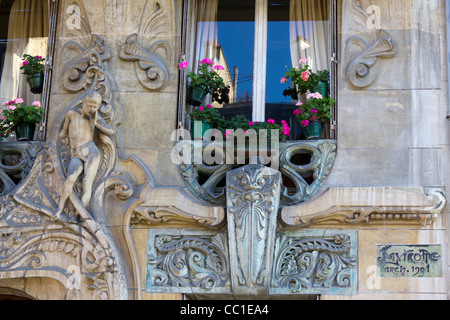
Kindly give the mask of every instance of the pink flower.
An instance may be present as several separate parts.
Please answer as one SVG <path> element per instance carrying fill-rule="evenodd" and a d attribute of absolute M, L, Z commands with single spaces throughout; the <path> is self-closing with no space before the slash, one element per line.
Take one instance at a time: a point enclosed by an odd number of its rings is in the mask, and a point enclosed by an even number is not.
<path fill-rule="evenodd" d="M 34 101 L 32 104 L 32 105 L 37 107 L 41 107 L 41 103 L 38 101 Z"/>
<path fill-rule="evenodd" d="M 206 58 L 204 59 L 199 63 L 203 64 L 207 64 L 212 66 L 213 64 L 214 66 L 214 62 L 209 59 Z"/>
<path fill-rule="evenodd" d="M 282 84 L 287 82 L 287 78 L 285 77 L 281 78 L 281 81 L 280 81 Z"/>
<path fill-rule="evenodd" d="M 252 126 L 256 124 L 252 121 L 250 121 L 249 124 L 249 126 Z"/>
<path fill-rule="evenodd" d="M 204 111 L 204 107 L 202 106 L 200 106 L 199 109 L 199 111 Z"/>
<path fill-rule="evenodd" d="M 15 105 L 11 105 L 6 108 L 12 111 L 16 109 L 17 107 Z"/>
<path fill-rule="evenodd" d="M 189 67 L 189 62 L 185 61 L 184 61 L 180 63 L 179 66 L 179 70 L 186 69 Z"/>
<path fill-rule="evenodd" d="M 320 112 L 316 109 L 313 109 L 312 108 L 311 113 L 317 114 Z"/>
<path fill-rule="evenodd" d="M 305 127 L 309 126 L 309 121 L 307 120 L 303 120 L 301 123 L 302 126 Z"/>
<path fill-rule="evenodd" d="M 18 98 L 13 102 L 16 103 L 22 103 L 25 101 L 20 98 Z"/>
<path fill-rule="evenodd" d="M 44 59 L 41 57 L 43 56 L 38 55 L 35 57 L 38 58 L 40 60 Z"/>
<path fill-rule="evenodd" d="M 304 104 L 300 101 L 296 103 L 296 106 L 301 106 Z"/>
<path fill-rule="evenodd" d="M 267 122 L 270 124 L 274 124 L 277 122 L 275 120 L 271 119 L 270 118 Z"/>
<path fill-rule="evenodd" d="M 309 61 L 308 60 L 307 58 L 303 58 L 299 60 L 299 64 L 305 64 Z"/>
<path fill-rule="evenodd" d="M 315 121 L 317 120 L 315 116 L 312 116 L 311 118 L 313 122 L 317 122 Z"/>
<path fill-rule="evenodd" d="M 302 113 L 299 109 L 295 109 L 297 110 L 294 110 L 293 114 L 296 115 L 301 115 Z"/>
<path fill-rule="evenodd" d="M 232 132 L 230 129 L 227 129 L 224 134 L 225 137 L 228 138 L 231 136 Z"/>
<path fill-rule="evenodd" d="M 287 125 L 287 122 L 284 120 L 282 120 L 281 123 L 283 126 Z"/>
<path fill-rule="evenodd" d="M 307 82 L 309 78 L 311 73 L 310 71 L 306 71 L 302 72 L 301 76 L 302 80 L 306 82 L 306 80 Z"/>
<path fill-rule="evenodd" d="M 6 120 L 6 117 L 4 115 L 0 115 L 0 120 L 2 121 Z"/>
<path fill-rule="evenodd" d="M 321 99 L 324 97 L 318 92 L 314 93 L 311 93 L 307 95 L 307 99 L 311 99 L 312 98 L 317 99 Z"/>
<path fill-rule="evenodd" d="M 225 68 L 224 67 L 220 65 L 218 65 L 214 66 L 214 69 L 217 70 L 224 70 Z"/>
<path fill-rule="evenodd" d="M 24 66 L 28 66 L 29 62 L 27 61 L 25 61 L 21 64 Z"/>
<path fill-rule="evenodd" d="M 207 104 L 207 107 L 208 109 L 213 107 L 212 106 L 211 104 Z"/>

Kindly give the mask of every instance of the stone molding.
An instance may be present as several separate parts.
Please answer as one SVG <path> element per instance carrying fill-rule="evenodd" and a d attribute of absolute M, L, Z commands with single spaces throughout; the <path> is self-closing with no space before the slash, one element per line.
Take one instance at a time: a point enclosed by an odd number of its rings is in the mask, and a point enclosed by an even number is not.
<path fill-rule="evenodd" d="M 439 220 L 445 210 L 447 203 L 443 190 L 437 189 L 407 188 L 399 188 L 389 187 L 387 188 L 331 188 L 319 197 L 308 203 L 301 206 L 283 208 L 281 215 L 282 222 L 288 227 L 307 228 L 314 226 L 336 226 L 390 225 L 394 226 L 409 225 L 415 225 L 421 227 L 427 227 Z"/>

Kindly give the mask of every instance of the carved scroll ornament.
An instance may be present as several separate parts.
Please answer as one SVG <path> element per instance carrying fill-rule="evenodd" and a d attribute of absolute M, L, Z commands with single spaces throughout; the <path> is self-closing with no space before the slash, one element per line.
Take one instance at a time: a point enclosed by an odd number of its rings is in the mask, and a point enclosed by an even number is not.
<path fill-rule="evenodd" d="M 352 0 L 352 17 L 348 19 L 356 26 L 358 35 L 350 36 L 347 40 L 346 45 L 345 56 L 347 60 L 346 75 L 347 81 L 354 87 L 358 89 L 363 89 L 372 85 L 379 75 L 381 59 L 392 58 L 397 54 L 396 44 L 391 35 L 386 30 L 378 29 L 369 30 L 367 26 L 367 21 L 370 21 L 371 17 L 361 6 L 359 0 Z"/>
<path fill-rule="evenodd" d="M 161 91 L 167 86 L 170 76 L 168 66 L 171 60 L 171 48 L 169 42 L 161 36 L 169 36 L 171 23 L 170 10 L 165 6 L 169 5 L 163 1 L 157 0 L 148 0 L 143 13 L 139 32 L 130 36 L 122 46 L 120 50 L 119 57 L 124 60 L 129 61 L 134 61 L 136 73 L 141 84 L 146 88 L 152 91 Z"/>

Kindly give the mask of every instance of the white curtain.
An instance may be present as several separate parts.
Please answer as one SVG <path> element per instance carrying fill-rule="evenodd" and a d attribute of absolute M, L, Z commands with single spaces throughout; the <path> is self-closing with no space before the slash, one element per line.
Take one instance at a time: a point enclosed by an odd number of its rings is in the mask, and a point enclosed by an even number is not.
<path fill-rule="evenodd" d="M 197 3 L 197 13 L 196 15 L 197 19 L 196 46 L 194 67 L 198 67 L 198 62 L 206 58 L 214 61 L 217 55 L 216 51 L 218 34 L 217 19 L 218 4 L 220 0 L 199 0 Z"/>
<path fill-rule="evenodd" d="M 15 0 L 12 6 L 9 19 L 8 34 L 8 41 L 3 70 L 0 83 L 0 94 L 1 102 L 11 100 L 20 97 L 29 105 L 34 100 L 39 100 L 36 96 L 30 92 L 25 76 L 21 74 L 22 57 L 25 54 L 46 56 L 49 30 L 49 21 L 48 0 Z"/>
<path fill-rule="evenodd" d="M 329 70 L 330 53 L 329 32 L 329 15 L 330 9 L 329 4 L 329 0 L 290 0 L 290 38 L 292 63 L 294 67 L 298 65 L 299 60 L 303 58 L 307 58 L 310 66 L 313 71 L 325 70 Z"/>

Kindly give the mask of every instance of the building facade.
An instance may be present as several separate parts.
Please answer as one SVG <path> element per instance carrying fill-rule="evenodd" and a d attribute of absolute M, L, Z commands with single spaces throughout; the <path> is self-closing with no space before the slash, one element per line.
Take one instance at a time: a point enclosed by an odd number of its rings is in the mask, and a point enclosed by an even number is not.
<path fill-rule="evenodd" d="M 1 101 L 21 98 L 27 103 L 39 99 L 46 115 L 31 142 L 16 141 L 13 136 L 0 143 L 2 192 L 0 202 L 0 293 L 4 298 L 145 300 L 166 299 L 215 299 L 248 298 L 345 300 L 372 299 L 449 299 L 448 214 L 447 200 L 449 143 L 449 112 L 447 1 L 375 0 L 272 1 L 190 0 L 20 0 L 0 2 L 2 21 Z M 212 105 L 226 115 L 245 112 L 251 122 L 286 119 L 294 133 L 271 154 L 271 162 L 253 161 L 252 155 L 244 152 L 244 163 L 221 161 L 208 165 L 203 157 L 230 154 L 225 144 L 216 144 L 212 154 L 207 143 L 190 141 L 192 106 L 188 99 L 189 73 L 178 65 L 186 61 L 194 71 L 204 57 L 221 64 L 232 98 L 228 106 Z M 330 95 L 336 100 L 321 140 L 304 140 L 292 114 L 297 102 L 282 95 L 284 70 L 271 67 L 296 66 L 298 59 L 305 59 L 314 71 L 325 69 L 330 73 Z M 42 94 L 31 94 L 20 71 L 21 57 L 26 54 L 46 56 L 45 76 Z M 232 149 L 231 160 L 240 153 Z"/>

